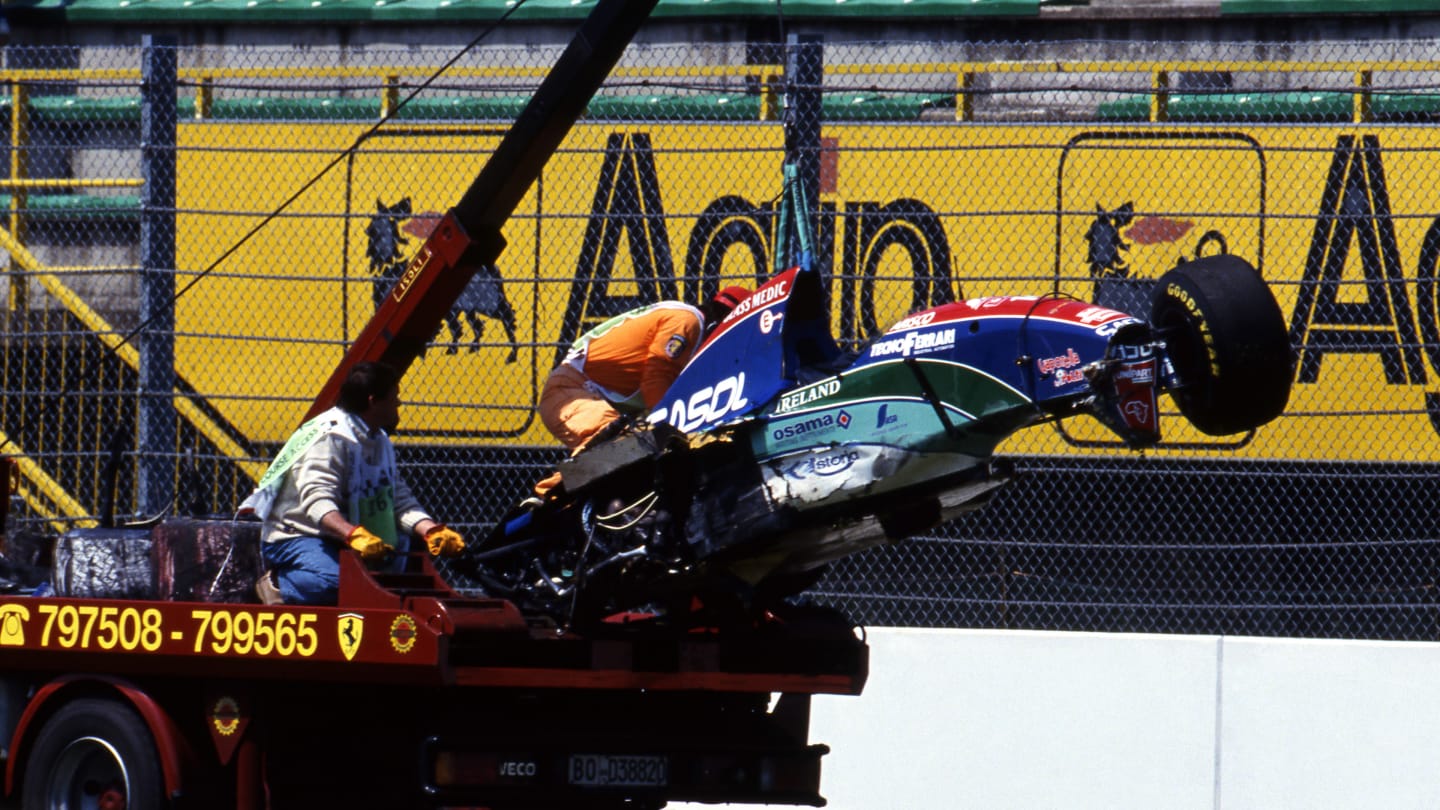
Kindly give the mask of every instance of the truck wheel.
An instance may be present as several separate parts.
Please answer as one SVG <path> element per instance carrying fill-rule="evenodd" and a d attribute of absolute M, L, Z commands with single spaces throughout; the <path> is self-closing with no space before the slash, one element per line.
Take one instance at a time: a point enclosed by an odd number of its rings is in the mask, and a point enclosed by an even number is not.
<path fill-rule="evenodd" d="M 25 810 L 145 810 L 164 807 L 164 787 L 155 744 L 147 726 L 135 712 L 113 700 L 86 698 L 67 703 L 43 726 L 28 757 L 21 796 Z"/>
<path fill-rule="evenodd" d="M 1293 375 L 1291 353 L 1285 320 L 1267 284 L 1249 263 L 1233 255 L 1216 255 L 1184 263 L 1161 276 L 1152 300 L 1151 323 L 1164 342 L 1181 384 L 1169 392 L 1184 416 L 1204 433 L 1219 436 L 1247 431 L 1269 422 L 1285 410 Z"/>

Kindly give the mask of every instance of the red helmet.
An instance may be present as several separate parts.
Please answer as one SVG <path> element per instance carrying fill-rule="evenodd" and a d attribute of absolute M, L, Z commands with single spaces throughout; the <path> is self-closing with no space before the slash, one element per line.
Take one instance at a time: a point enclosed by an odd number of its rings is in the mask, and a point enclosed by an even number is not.
<path fill-rule="evenodd" d="M 711 300 L 725 312 L 729 312 L 749 297 L 753 293 L 750 289 L 740 286 L 729 286 L 720 290 Z"/>

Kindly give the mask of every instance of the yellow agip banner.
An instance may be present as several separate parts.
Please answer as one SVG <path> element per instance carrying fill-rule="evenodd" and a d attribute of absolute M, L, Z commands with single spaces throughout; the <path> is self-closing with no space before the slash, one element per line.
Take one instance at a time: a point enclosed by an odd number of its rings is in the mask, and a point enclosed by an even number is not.
<path fill-rule="evenodd" d="M 1421 127 L 1076 127 L 916 124 L 838 126 L 825 129 L 817 252 L 829 275 L 835 335 L 855 346 L 914 309 L 954 298 L 1056 291 L 1144 315 L 1153 280 L 1183 258 L 1228 251 L 1256 264 L 1276 295 L 1296 349 L 1296 379 L 1287 416 L 1251 435 L 1215 439 L 1197 434 L 1172 410 L 1162 424 L 1167 444 L 1156 453 L 1314 460 L 1435 461 L 1438 457 L 1440 330 L 1435 279 L 1440 250 L 1440 133 Z M 778 125 L 725 125 L 578 125 L 505 229 L 508 245 L 497 267 L 480 272 L 404 383 L 405 436 L 428 442 L 554 444 L 532 413 L 538 389 L 560 350 L 592 324 L 643 300 L 695 297 L 703 279 L 753 285 L 769 271 L 784 136 Z M 503 133 L 479 128 L 410 128 L 370 136 L 182 298 L 177 309 L 177 362 L 183 377 L 244 434 L 257 441 L 283 440 L 437 217 L 457 200 Z M 205 123 L 181 126 L 179 266 L 192 274 L 208 267 L 367 130 L 353 125 L 238 125 Z M 1028 453 L 1114 452 L 1108 433 L 1087 419 L 1025 432 L 1002 449 Z"/>
<path fill-rule="evenodd" d="M 504 132 L 472 127 L 392 130 L 364 137 L 365 127 L 338 125 L 195 125 L 180 129 L 178 255 L 182 290 L 218 260 L 220 264 L 181 298 L 177 306 L 177 365 L 182 376 L 246 436 L 256 441 L 283 441 L 441 215 L 460 198 Z M 582 126 L 571 134 L 503 230 L 508 245 L 496 267 L 482 269 L 446 316 L 432 346 L 411 368 L 402 387 L 404 437 L 434 441 L 552 443 L 532 412 L 543 379 L 555 362 L 557 341 L 566 345 L 589 326 L 642 301 L 696 294 L 698 282 L 678 281 L 670 240 L 689 235 L 662 210 L 657 178 L 684 178 L 706 155 L 653 149 L 653 138 L 669 143 L 704 140 L 695 128 L 639 132 Z M 763 189 L 773 196 L 782 133 L 773 127 L 709 128 L 714 137 L 757 151 L 709 176 L 708 184 L 680 183 L 665 190 L 664 204 L 681 211 L 705 209 L 715 188 Z M 731 273 L 736 257 L 717 244 L 708 258 L 712 276 Z M 303 186 L 296 201 L 247 240 L 246 236 Z M 335 158 L 358 140 L 355 150 L 337 163 Z"/>

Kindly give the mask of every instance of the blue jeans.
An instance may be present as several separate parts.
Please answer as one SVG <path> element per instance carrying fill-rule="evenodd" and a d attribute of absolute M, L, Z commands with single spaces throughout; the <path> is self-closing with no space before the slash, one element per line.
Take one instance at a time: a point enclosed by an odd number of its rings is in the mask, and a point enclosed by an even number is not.
<path fill-rule="evenodd" d="M 339 567 L 340 546 L 315 537 L 302 536 L 286 540 L 262 544 L 262 556 L 266 566 L 272 573 L 276 584 L 286 604 L 335 605 L 338 601 Z M 396 552 L 402 554 L 408 552 L 410 544 L 408 534 L 397 538 Z M 380 567 L 398 570 L 404 558 L 397 556 L 388 564 Z"/>
<path fill-rule="evenodd" d="M 262 543 L 262 556 L 285 602 L 289 604 L 334 605 L 338 600 L 340 546 L 315 537 L 302 536 L 282 541 Z"/>

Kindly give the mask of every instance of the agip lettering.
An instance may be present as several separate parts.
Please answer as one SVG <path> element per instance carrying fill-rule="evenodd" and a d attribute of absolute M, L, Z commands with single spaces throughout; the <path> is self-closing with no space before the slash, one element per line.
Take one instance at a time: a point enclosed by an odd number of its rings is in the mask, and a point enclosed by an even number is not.
<path fill-rule="evenodd" d="M 1388 386 L 1427 386 L 1429 369 L 1440 369 L 1440 308 L 1433 293 L 1440 271 L 1440 217 L 1425 232 L 1414 275 L 1406 275 L 1401 265 L 1406 246 L 1399 240 L 1387 188 L 1381 136 L 1373 134 L 1332 134 L 1322 130 L 1335 149 L 1328 174 L 1321 164 L 1315 172 L 1325 183 L 1308 255 L 1296 269 L 1304 274 L 1291 312 L 1290 333 L 1296 352 L 1296 382 L 1302 385 L 1322 383 L 1321 361 L 1330 354 L 1374 354 Z M 946 226 L 925 203 L 825 202 L 833 216 L 819 217 L 817 237 L 837 263 L 834 278 L 856 280 L 836 285 L 832 301 L 838 305 L 837 338 L 862 339 L 861 323 L 876 313 L 862 293 L 872 284 L 886 247 L 899 244 L 914 260 L 914 306 L 932 306 L 950 300 L 951 270 Z M 655 237 L 665 231 L 645 225 L 664 208 L 640 205 L 635 193 L 594 196 L 612 207 L 596 213 L 628 230 L 629 238 L 596 243 L 631 247 L 640 281 L 655 284 L 655 297 L 668 298 L 670 278 L 715 280 L 721 257 L 739 245 L 755 257 L 757 278 L 766 271 L 765 223 L 757 213 L 772 210 L 732 194 L 712 200 L 698 220 L 690 244 L 705 246 L 686 255 L 684 272 L 671 272 L 669 246 Z M 638 189 L 660 189 L 648 139 L 629 138 L 616 151 L 645 182 L 633 185 Z M 904 330 L 929 325 L 939 316 L 924 311 L 904 320 L 877 342 L 871 356 L 900 357 L 916 354 L 915 344 L 902 342 Z M 1091 323 L 1099 336 L 1110 336 L 1138 321 L 1116 310 L 1094 305 L 1082 307 L 1081 322 Z M 1326 385 L 1323 396 L 1340 408 L 1355 409 L 1355 384 Z M 1082 381 L 1079 366 L 1056 366 L 1048 379 L 1057 387 Z M 577 273 L 576 290 L 607 290 L 593 281 L 609 277 L 609 264 L 596 264 L 607 272 Z M 1423 407 L 1435 432 L 1440 434 L 1440 394 L 1425 391 Z M 970 299 L 965 305 L 974 312 L 1035 297 Z M 1286 244 L 1267 249 L 1272 272 L 1276 270 L 1274 257 L 1303 253 L 1303 246 Z M 1345 286 L 1356 269 L 1364 276 L 1366 295 L 1352 295 Z M 575 300 L 565 322 L 580 321 L 591 310 Z M 906 241 L 885 242 L 902 234 L 921 234 L 920 251 Z M 1205 359 L 1213 372 L 1218 359 L 1206 334 Z M 1405 167 L 1415 160 L 1409 139 L 1396 135 L 1406 150 Z M 737 315 L 753 314 L 762 300 L 747 301 Z M 840 251 L 832 246 L 853 242 L 861 249 Z M 596 312 L 614 311 L 616 306 L 592 306 Z M 767 302 L 782 292 L 776 291 L 761 297 Z M 1405 227 L 1402 236 L 1417 229 Z"/>

